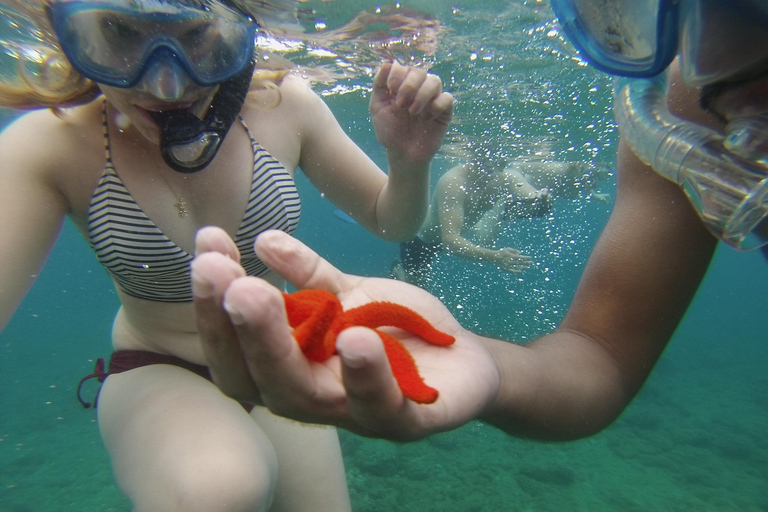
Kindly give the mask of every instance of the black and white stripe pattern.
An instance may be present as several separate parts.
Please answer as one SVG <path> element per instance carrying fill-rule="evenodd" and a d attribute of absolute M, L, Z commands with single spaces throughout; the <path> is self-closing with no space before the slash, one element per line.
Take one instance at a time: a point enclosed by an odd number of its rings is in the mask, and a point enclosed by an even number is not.
<path fill-rule="evenodd" d="M 90 243 L 102 263 L 122 290 L 128 294 L 143 299 L 166 302 L 188 302 L 192 300 L 190 273 L 190 263 L 193 257 L 174 244 L 146 215 L 138 206 L 118 176 L 111 159 L 107 125 L 105 115 L 104 129 L 107 164 L 90 203 L 88 218 Z M 241 117 L 241 122 L 251 138 L 254 155 L 252 186 L 244 217 L 234 240 L 241 254 L 242 265 L 249 275 L 259 276 L 267 273 L 267 268 L 255 254 L 253 247 L 255 236 L 268 229 L 278 229 L 292 234 L 298 223 L 301 208 L 298 192 L 291 177 L 283 167 L 257 143 Z"/>

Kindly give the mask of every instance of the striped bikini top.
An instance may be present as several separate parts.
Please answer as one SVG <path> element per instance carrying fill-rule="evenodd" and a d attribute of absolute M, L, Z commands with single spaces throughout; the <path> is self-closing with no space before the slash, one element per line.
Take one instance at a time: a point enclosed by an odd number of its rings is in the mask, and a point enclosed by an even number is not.
<path fill-rule="evenodd" d="M 98 258 L 121 289 L 129 295 L 143 299 L 164 302 L 188 302 L 192 300 L 190 265 L 193 257 L 172 242 L 139 207 L 117 174 L 111 158 L 110 143 L 105 103 L 103 118 L 106 165 L 89 205 L 88 218 L 88 234 L 90 243 Z M 291 234 L 297 226 L 301 208 L 299 196 L 294 181 L 282 165 L 259 145 L 241 117 L 240 122 L 250 137 L 254 155 L 251 190 L 244 217 L 234 239 L 241 255 L 241 262 L 248 275 L 259 276 L 268 272 L 267 266 L 255 255 L 253 246 L 256 236 L 267 229 L 279 229 Z"/>

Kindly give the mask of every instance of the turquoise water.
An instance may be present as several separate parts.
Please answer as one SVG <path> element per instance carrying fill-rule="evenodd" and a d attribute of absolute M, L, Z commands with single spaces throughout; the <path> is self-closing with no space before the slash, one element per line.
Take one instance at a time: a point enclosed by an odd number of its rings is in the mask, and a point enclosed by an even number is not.
<path fill-rule="evenodd" d="M 765 314 L 768 309 L 766 261 L 757 253 L 741 254 L 721 247 L 691 308 L 645 387 L 616 423 L 598 435 L 576 442 L 552 444 L 517 440 L 479 422 L 417 443 L 397 444 L 341 434 L 354 511 L 371 511 L 763 511 L 768 510 L 768 383 Z M 0 511 L 129 511 L 131 506 L 115 486 L 92 410 L 83 410 L 74 397 L 78 379 L 91 372 L 94 359 L 110 353 L 109 332 L 118 303 L 109 279 L 75 229 L 67 224 L 47 265 L 0 340 Z M 448 6 L 434 0 L 406 4 L 434 15 L 444 23 L 433 68 L 457 97 L 456 125 L 450 135 L 451 142 L 480 143 L 503 156 L 529 156 L 542 152 L 559 159 L 593 160 L 611 166 L 617 138 L 610 113 L 609 79 L 582 66 L 559 35 L 547 8 L 538 2 L 457 2 Z M 534 257 L 536 267 L 517 277 L 441 254 L 429 290 L 440 297 L 465 327 L 521 343 L 551 330 L 564 315 L 587 256 L 609 214 L 610 204 L 582 200 L 557 200 L 551 218 L 518 221 L 504 231 L 502 239 Z M 385 277 L 399 249 L 334 216 L 334 207 L 299 176 L 304 212 L 297 236 L 346 272 Z M 350 135 L 383 166 L 385 158 L 369 127 L 365 93 L 353 85 L 369 81 L 360 77 L 341 82 L 354 92 L 328 95 L 326 100 Z M 329 27 L 341 25 L 370 3 L 349 1 L 317 6 L 329 10 L 323 18 Z M 435 158 L 434 179 L 457 162 L 448 152 Z M 93 383 L 84 391 L 89 398 L 96 392 Z M 601 190 L 613 192 L 610 181 Z"/>

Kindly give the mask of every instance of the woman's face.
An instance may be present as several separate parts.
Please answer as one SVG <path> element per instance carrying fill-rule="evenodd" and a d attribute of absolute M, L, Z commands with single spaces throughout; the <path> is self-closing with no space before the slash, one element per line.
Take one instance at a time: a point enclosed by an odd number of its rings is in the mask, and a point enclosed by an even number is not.
<path fill-rule="evenodd" d="M 74 66 L 81 74 L 97 83 L 111 105 L 121 113 L 121 125 L 134 127 L 146 138 L 154 142 L 158 141 L 160 130 L 150 112 L 174 110 L 187 110 L 202 119 L 219 85 L 249 63 L 252 52 L 254 26 L 250 20 L 235 11 L 208 11 L 186 6 L 184 2 L 148 2 L 140 9 L 132 10 L 127 7 L 128 2 L 87 2 L 83 4 L 63 1 L 52 4 L 50 15 L 54 29 L 63 49 Z"/>

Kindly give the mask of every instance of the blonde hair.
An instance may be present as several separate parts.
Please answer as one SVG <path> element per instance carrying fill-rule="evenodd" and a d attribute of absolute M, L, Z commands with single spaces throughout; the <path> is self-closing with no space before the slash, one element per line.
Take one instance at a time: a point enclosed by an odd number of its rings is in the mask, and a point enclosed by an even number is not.
<path fill-rule="evenodd" d="M 88 103 L 101 94 L 97 84 L 79 74 L 71 65 L 58 44 L 46 12 L 47 5 L 53 0 L 4 0 L 0 13 L 9 25 L 19 33 L 17 40 L 0 40 L 0 58 L 10 59 L 12 73 L 7 76 L 4 69 L 0 67 L 0 106 L 18 109 L 34 109 L 45 108 L 58 109 Z M 289 8 L 296 0 L 231 0 L 238 7 L 261 21 L 261 16 L 278 24 L 289 23 L 292 15 Z M 251 84 L 251 90 L 277 90 L 278 85 L 290 70 L 285 66 L 281 69 L 264 66 L 264 59 L 259 59 Z M 280 100 L 278 92 L 276 105 Z"/>

